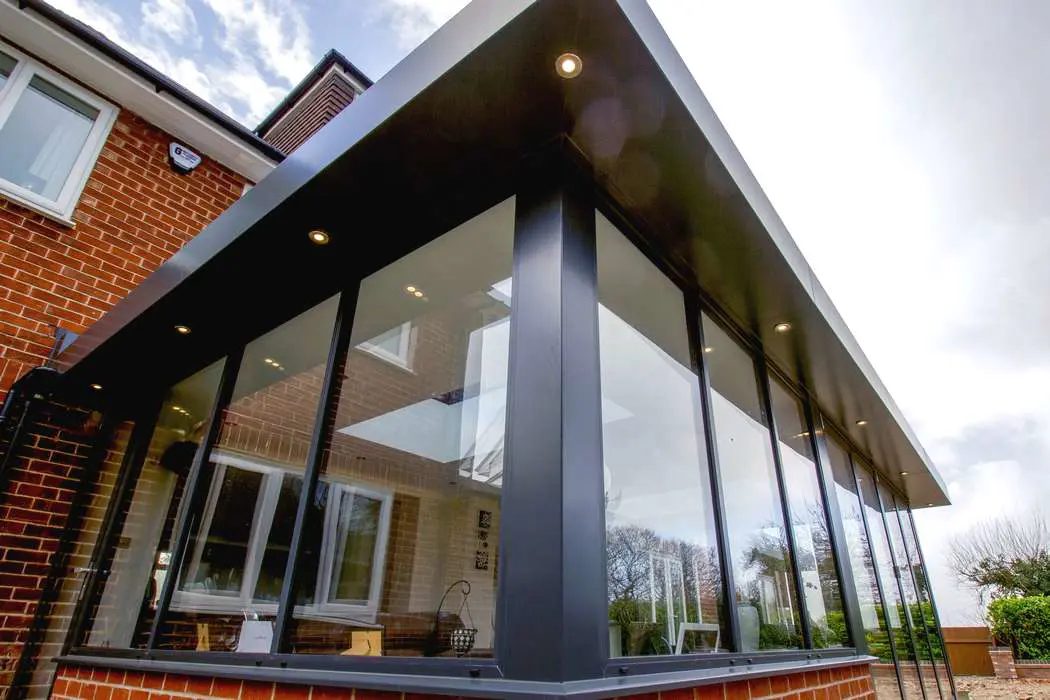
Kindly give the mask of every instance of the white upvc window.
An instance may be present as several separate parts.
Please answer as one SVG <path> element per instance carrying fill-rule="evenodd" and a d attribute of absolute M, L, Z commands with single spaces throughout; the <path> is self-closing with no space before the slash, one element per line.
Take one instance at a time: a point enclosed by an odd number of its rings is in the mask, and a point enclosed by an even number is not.
<path fill-rule="evenodd" d="M 11 47 L 0 42 L 0 195 L 53 218 L 72 224 L 71 216 L 88 177 L 116 117 L 117 108 L 42 66 Z"/>
<path fill-rule="evenodd" d="M 411 350 L 412 328 L 411 322 L 406 322 L 360 344 L 358 348 L 373 355 L 405 369 L 411 369 Z"/>
<path fill-rule="evenodd" d="M 294 494 L 296 502 L 303 482 L 301 474 L 257 459 L 216 451 L 210 458 L 213 470 L 199 532 L 170 607 L 178 611 L 272 615 L 277 611 L 276 595 L 283 577 L 285 560 L 277 557 L 277 571 L 266 557 L 277 529 L 290 538 L 292 522 L 277 522 L 281 499 Z M 323 478 L 318 487 L 324 494 L 324 525 L 320 559 L 311 604 L 294 606 L 296 615 L 306 618 L 343 620 L 350 619 L 371 624 L 378 610 L 382 588 L 393 499 L 391 492 L 358 484 Z M 230 514 L 223 490 L 236 489 L 249 496 L 251 513 Z"/>

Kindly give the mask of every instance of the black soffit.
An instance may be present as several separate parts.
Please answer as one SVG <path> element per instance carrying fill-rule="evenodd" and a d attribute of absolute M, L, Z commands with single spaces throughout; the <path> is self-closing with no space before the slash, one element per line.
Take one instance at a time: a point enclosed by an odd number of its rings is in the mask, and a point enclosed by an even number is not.
<path fill-rule="evenodd" d="M 169 384 L 222 353 L 228 343 L 253 337 L 515 192 L 524 157 L 565 136 L 588 161 L 616 204 L 685 276 L 700 280 L 706 293 L 757 340 L 782 371 L 810 388 L 823 411 L 839 423 L 888 475 L 911 473 L 893 480 L 915 506 L 948 504 L 945 485 L 644 0 L 475 0 L 366 92 L 109 312 L 58 359 L 72 381 L 138 391 L 144 381 Z M 568 81 L 555 73 L 555 59 L 567 51 L 582 57 L 582 74 Z M 316 247 L 305 236 L 314 227 L 331 232 L 331 244 Z M 793 323 L 791 333 L 775 334 L 772 328 L 785 318 Z M 194 329 L 189 336 L 175 336 L 173 325 L 185 323 Z"/>

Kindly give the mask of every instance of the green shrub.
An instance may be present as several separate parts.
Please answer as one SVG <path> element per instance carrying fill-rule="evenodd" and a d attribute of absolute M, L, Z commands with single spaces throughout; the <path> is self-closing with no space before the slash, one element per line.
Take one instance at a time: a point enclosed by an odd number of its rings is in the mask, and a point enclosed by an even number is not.
<path fill-rule="evenodd" d="M 992 601 L 988 610 L 992 631 L 997 639 L 1013 648 L 1015 656 L 1020 659 L 1050 659 L 1050 596 L 1031 596 L 1002 598 Z"/>

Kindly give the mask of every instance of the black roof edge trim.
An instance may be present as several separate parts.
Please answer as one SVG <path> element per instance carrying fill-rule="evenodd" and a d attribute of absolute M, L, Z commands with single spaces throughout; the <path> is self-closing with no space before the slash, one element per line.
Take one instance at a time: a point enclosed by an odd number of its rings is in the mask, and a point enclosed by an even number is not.
<path fill-rule="evenodd" d="M 286 95 L 257 126 L 254 131 L 259 135 L 265 134 L 313 85 L 320 78 L 334 65 L 338 65 L 346 71 L 366 89 L 373 85 L 373 81 L 362 72 L 339 51 L 332 47 L 324 55 L 298 84 L 289 91 Z"/>
<path fill-rule="evenodd" d="M 19 0 L 18 7 L 22 10 L 30 9 L 112 60 L 153 84 L 156 93 L 166 92 L 247 145 L 274 161 L 280 162 L 285 158 L 285 154 L 259 137 L 255 132 L 249 129 L 121 47 L 96 30 L 41 0 Z"/>

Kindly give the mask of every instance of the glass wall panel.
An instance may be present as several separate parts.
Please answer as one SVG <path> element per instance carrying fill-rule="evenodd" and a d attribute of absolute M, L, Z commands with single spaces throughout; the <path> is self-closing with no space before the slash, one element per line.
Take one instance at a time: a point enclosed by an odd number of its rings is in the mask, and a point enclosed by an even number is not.
<path fill-rule="evenodd" d="M 778 380 L 770 383 L 772 405 L 779 441 L 779 449 L 796 549 L 795 561 L 800 570 L 814 648 L 840 647 L 849 641 L 843 611 L 841 589 L 812 447 L 813 441 L 802 404 Z"/>
<path fill-rule="evenodd" d="M 904 525 L 899 516 L 898 503 L 895 496 L 882 488 L 883 502 L 894 548 L 897 557 L 898 573 L 901 579 L 907 603 L 907 612 L 910 620 L 923 682 L 928 698 L 932 700 L 938 698 L 940 693 L 939 680 L 936 673 L 931 636 L 928 630 L 934 630 L 932 607 L 928 602 L 928 593 L 920 596 L 919 583 L 925 584 L 918 558 L 913 559 L 911 553 L 914 549 L 914 541 L 907 543 L 904 538 Z M 930 627 L 925 623 L 928 616 Z M 903 514 L 907 517 L 906 505 Z"/>
<path fill-rule="evenodd" d="M 869 653 L 880 660 L 872 666 L 878 699 L 883 700 L 901 697 L 881 596 L 879 591 L 872 551 L 864 523 L 857 486 L 847 452 L 834 438 L 827 436 L 826 446 L 835 486 L 861 617 Z"/>
<path fill-rule="evenodd" d="M 506 200 L 361 281 L 353 323 L 348 356 L 340 370 L 333 431 L 325 447 L 318 487 L 309 502 L 287 649 L 298 654 L 414 656 L 491 656 L 494 647 L 511 306 L 514 199 Z"/>
<path fill-rule="evenodd" d="M 205 651 L 269 652 L 273 620 L 282 586 L 307 456 L 312 437 L 339 297 L 333 297 L 246 345 L 229 406 L 222 411 L 219 438 L 210 451 L 190 507 L 190 533 L 170 605 L 158 633 L 156 648 Z"/>
<path fill-rule="evenodd" d="M 918 545 L 918 537 L 911 511 L 898 499 L 897 510 L 904 532 L 906 544 L 909 550 L 911 568 L 916 582 L 919 599 L 922 607 L 922 617 L 925 623 L 927 637 L 930 647 L 930 651 L 942 696 L 947 698 L 952 696 L 954 685 L 945 657 L 946 650 L 942 631 L 937 623 L 932 592 L 931 582 L 926 577 L 921 555 Z"/>
<path fill-rule="evenodd" d="M 600 214 L 597 221 L 600 362 L 602 387 L 603 445 L 606 503 L 606 540 L 611 656 L 627 656 L 719 651 L 729 638 L 721 608 L 721 580 L 698 376 L 693 370 L 683 292 Z"/>
<path fill-rule="evenodd" d="M 219 361 L 173 386 L 162 405 L 145 458 L 134 484 L 134 490 L 117 515 L 117 538 L 102 555 L 105 559 L 102 569 L 107 573 L 88 612 L 89 619 L 83 643 L 93 647 L 142 648 L 146 646 L 160 591 L 166 577 L 188 470 L 200 446 L 207 418 L 211 415 L 224 363 Z M 135 471 L 138 465 L 129 465 Z"/>
<path fill-rule="evenodd" d="M 705 315 L 702 320 L 705 346 L 703 350 L 709 367 L 715 431 L 735 580 L 735 599 L 741 626 L 742 650 L 801 648 L 802 642 L 792 560 L 788 551 L 786 531 L 769 430 L 769 419 L 764 410 L 753 358 Z"/>
<path fill-rule="evenodd" d="M 906 626 L 905 607 L 901 589 L 895 570 L 874 479 L 871 471 L 857 464 L 856 469 L 857 479 L 860 486 L 864 511 L 868 525 L 877 572 L 885 600 L 884 609 L 895 647 L 905 698 L 924 698 L 916 661 L 913 640 Z"/>
<path fill-rule="evenodd" d="M 119 421 L 115 426 L 98 472 L 90 483 L 83 484 L 87 497 L 78 527 L 70 532 L 73 541 L 66 568 L 69 573 L 60 580 L 60 587 L 47 619 L 47 625 L 37 654 L 39 661 L 31 677 L 26 697 L 49 697 L 50 685 L 57 667 L 55 658 L 60 656 L 74 611 L 89 573 L 96 566 L 97 556 L 95 550 L 104 521 L 130 442 L 135 425 L 133 421 Z M 94 442 L 100 437 L 98 420 L 89 416 L 82 427 L 83 431 L 69 430 L 61 432 L 62 440 L 54 459 L 61 459 L 63 451 L 70 455 L 74 448 L 78 454 L 87 455 L 93 448 Z M 10 493 L 14 493 L 19 484 L 15 482 L 7 484 Z M 27 530 L 41 527 L 27 524 Z M 58 491 L 65 495 L 69 491 Z"/>

